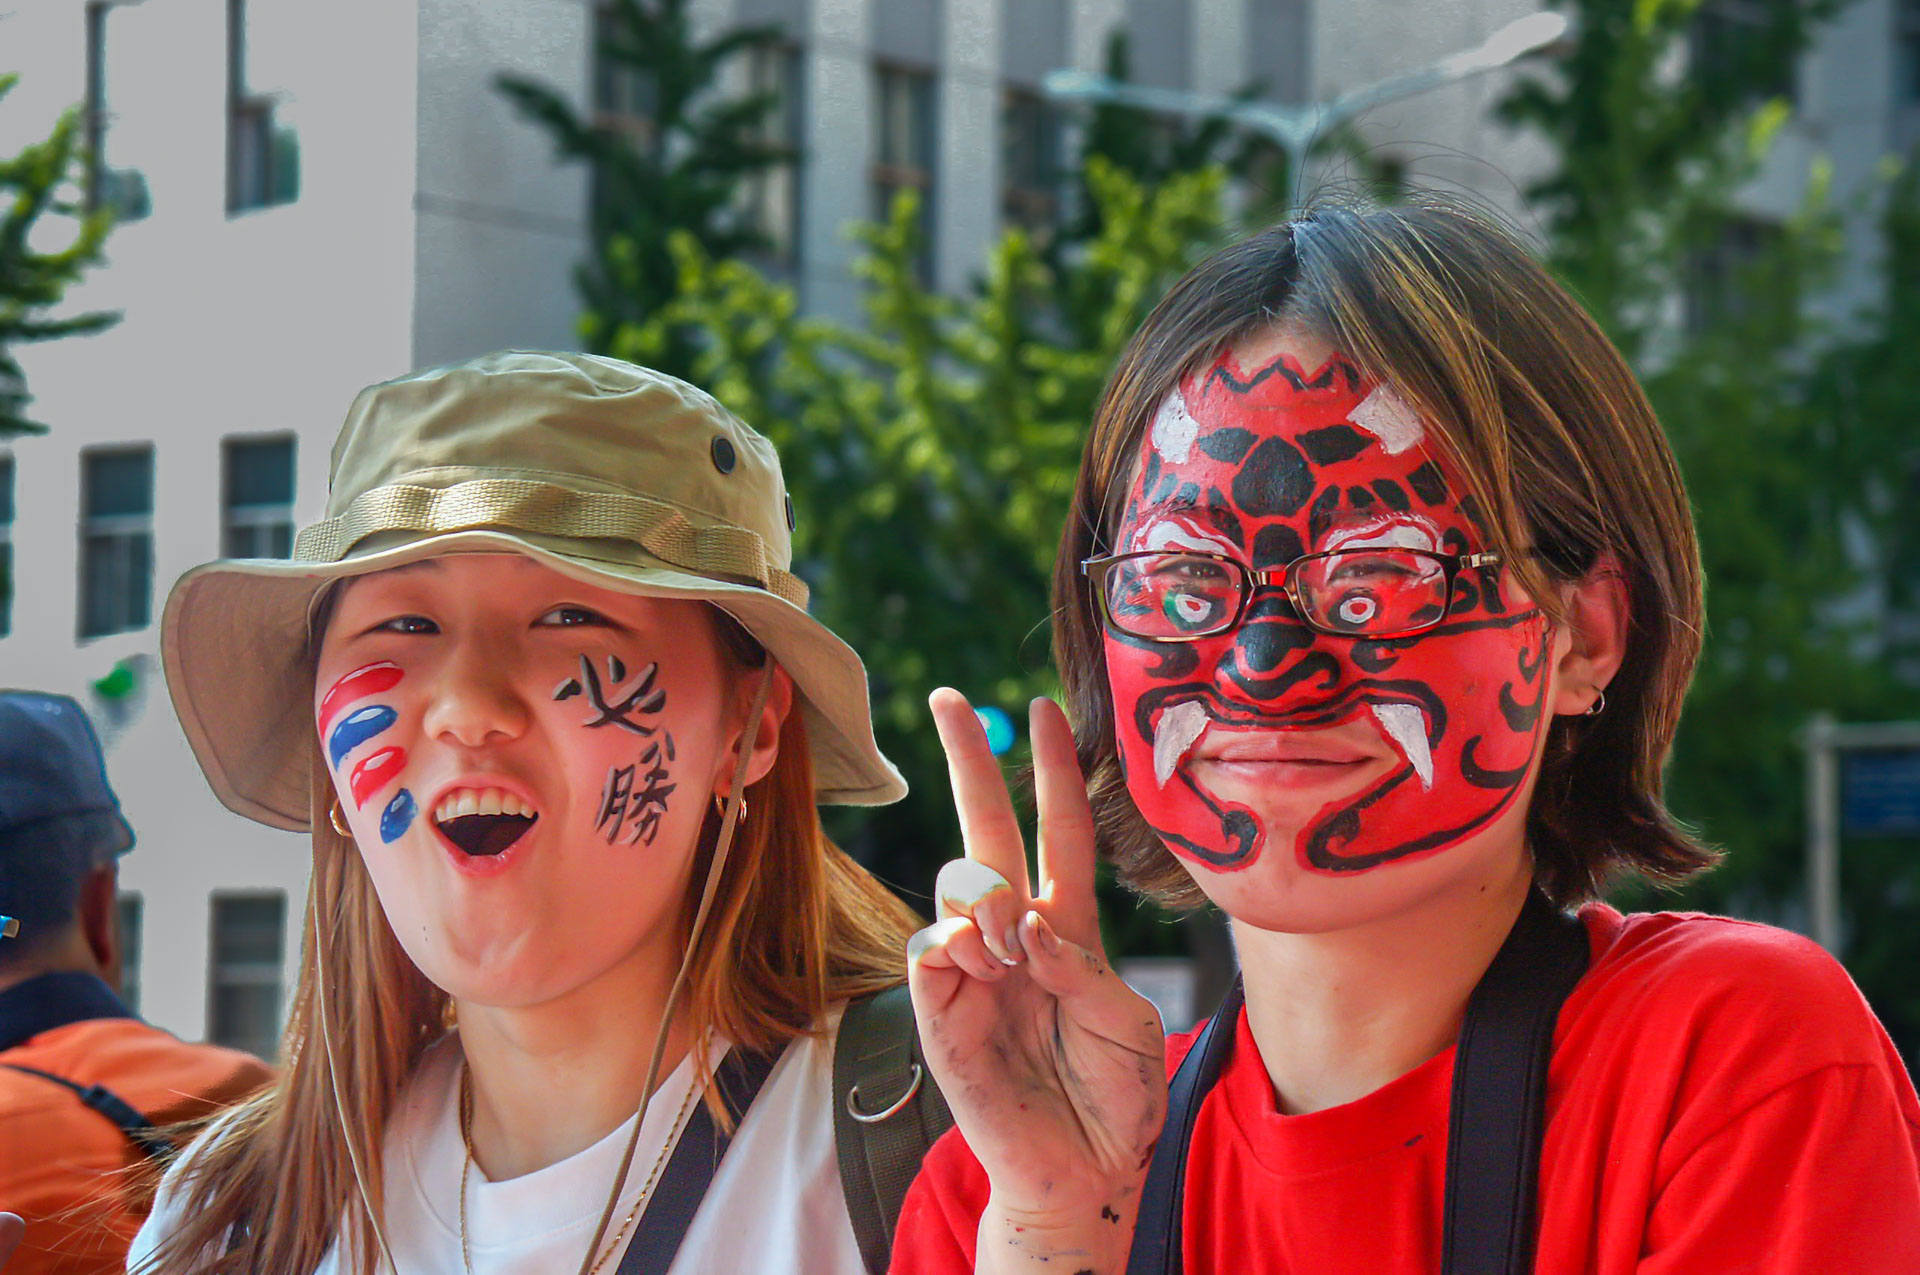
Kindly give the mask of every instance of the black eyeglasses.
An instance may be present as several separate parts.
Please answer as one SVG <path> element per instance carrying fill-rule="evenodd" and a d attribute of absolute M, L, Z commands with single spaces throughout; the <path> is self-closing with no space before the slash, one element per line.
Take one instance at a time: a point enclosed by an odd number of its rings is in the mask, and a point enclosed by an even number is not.
<path fill-rule="evenodd" d="M 1448 615 L 1453 583 L 1462 569 L 1497 566 L 1501 559 L 1493 553 L 1451 554 L 1395 547 L 1363 547 L 1306 554 L 1281 567 L 1259 570 L 1224 555 L 1196 552 L 1143 551 L 1089 559 L 1081 564 L 1110 629 L 1155 642 L 1186 642 L 1237 628 L 1258 585 L 1281 586 L 1301 619 L 1315 630 L 1337 636 L 1388 637 L 1408 635 L 1440 624 Z"/>

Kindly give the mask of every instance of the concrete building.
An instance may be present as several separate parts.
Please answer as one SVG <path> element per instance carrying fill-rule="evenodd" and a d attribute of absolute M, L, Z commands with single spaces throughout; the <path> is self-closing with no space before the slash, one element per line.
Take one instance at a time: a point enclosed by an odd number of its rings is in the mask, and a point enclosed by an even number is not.
<path fill-rule="evenodd" d="M 582 255 L 586 174 L 554 165 L 546 137 L 514 116 L 492 82 L 503 71 L 541 79 L 613 117 L 629 109 L 596 75 L 590 0 L 0 0 L 0 70 L 24 73 L 0 112 L 0 154 L 45 133 L 60 109 L 84 100 L 97 153 L 93 193 L 130 213 L 111 239 L 111 262 L 71 296 L 73 308 L 119 309 L 126 318 L 106 334 L 20 350 L 49 436 L 0 444 L 0 551 L 11 555 L 15 590 L 0 624 L 0 683 L 68 691 L 94 707 L 139 846 L 122 867 L 128 917 L 140 931 L 134 978 L 142 1011 L 173 1031 L 267 1050 L 298 953 L 306 874 L 304 840 L 232 817 L 213 801 L 180 736 L 159 681 L 154 623 L 167 586 L 185 568 L 225 553 L 278 554 L 323 505 L 330 440 L 358 387 L 417 367 L 507 347 L 573 344 L 571 265 Z M 1043 177 L 1059 116 L 1037 93 L 1041 75 L 1058 65 L 1100 70 L 1109 33 L 1128 31 L 1139 81 L 1223 93 L 1258 80 L 1278 100 L 1322 99 L 1474 45 L 1535 3 L 1519 0 L 696 0 L 705 27 L 777 22 L 785 36 L 740 67 L 740 77 L 787 94 L 783 122 L 805 162 L 753 194 L 807 307 L 847 315 L 858 305 L 845 229 L 903 185 L 923 189 L 932 229 L 928 275 L 944 288 L 964 288 L 1005 220 L 1047 216 L 1054 194 Z M 1831 153 L 1840 190 L 1860 182 L 1883 154 L 1920 138 L 1920 3 L 1858 0 L 1804 63 L 1791 134 L 1753 196 L 1757 220 L 1791 208 L 1813 151 Z M 1421 181 L 1473 192 L 1527 222 L 1519 192 L 1544 156 L 1487 119 L 1503 78 L 1494 74 L 1382 108 L 1361 121 L 1362 132 Z M 1863 255 L 1848 275 L 1853 296 L 1871 291 L 1871 263 Z M 1736 21 L 1748 0 L 1714 0 Z"/>

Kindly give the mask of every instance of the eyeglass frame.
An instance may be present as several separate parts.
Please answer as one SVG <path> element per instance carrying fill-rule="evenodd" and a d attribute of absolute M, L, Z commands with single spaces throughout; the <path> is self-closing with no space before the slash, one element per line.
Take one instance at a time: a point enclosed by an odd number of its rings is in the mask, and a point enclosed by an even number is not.
<path fill-rule="evenodd" d="M 1432 622 L 1387 633 L 1361 633 L 1333 629 L 1315 620 L 1302 602 L 1298 578 L 1302 564 L 1345 554 L 1365 552 L 1367 547 L 1339 548 L 1300 555 L 1279 567 L 1257 568 L 1229 555 L 1195 550 L 1148 549 L 1088 558 L 1080 562 L 1081 573 L 1086 577 L 1104 626 L 1133 639 L 1161 644 L 1182 644 L 1234 632 L 1240 627 L 1259 587 L 1281 587 L 1300 622 L 1318 633 L 1357 640 L 1391 639 L 1428 631 L 1444 623 L 1451 611 L 1454 584 L 1462 570 L 1501 565 L 1501 558 L 1495 553 L 1452 554 L 1397 546 L 1373 546 L 1417 554 L 1440 562 L 1446 577 L 1440 614 Z M 1113 568 L 1123 561 L 1150 556 L 1198 558 L 1217 562 L 1238 570 L 1247 582 L 1233 617 L 1220 628 L 1180 636 L 1158 637 L 1135 633 L 1120 626 L 1114 619 L 1104 583 Z"/>

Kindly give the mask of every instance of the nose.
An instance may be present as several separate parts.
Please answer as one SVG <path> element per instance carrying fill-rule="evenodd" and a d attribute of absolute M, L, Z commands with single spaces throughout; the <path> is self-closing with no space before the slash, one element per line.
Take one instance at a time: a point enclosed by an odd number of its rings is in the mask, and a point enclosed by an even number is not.
<path fill-rule="evenodd" d="M 1329 647 L 1335 640 L 1321 634 L 1303 622 L 1281 587 L 1263 586 L 1257 590 L 1234 637 L 1232 649 L 1217 670 L 1229 694 L 1274 709 L 1295 687 L 1317 697 L 1332 691 L 1341 679 L 1343 663 Z"/>
<path fill-rule="evenodd" d="M 500 671 L 514 666 L 506 652 L 491 652 L 478 640 L 456 642 L 435 674 L 422 724 L 426 736 L 468 747 L 499 743 L 520 737 L 529 723 L 529 709 L 514 683 Z"/>

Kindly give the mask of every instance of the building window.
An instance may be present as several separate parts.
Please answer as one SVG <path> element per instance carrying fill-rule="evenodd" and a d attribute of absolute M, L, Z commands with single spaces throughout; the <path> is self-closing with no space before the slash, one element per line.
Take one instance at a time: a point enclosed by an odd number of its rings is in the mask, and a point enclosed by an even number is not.
<path fill-rule="evenodd" d="M 15 466 L 13 457 L 0 454 L 0 638 L 10 634 L 11 605 L 13 592 L 11 533 L 15 510 L 14 489 Z"/>
<path fill-rule="evenodd" d="M 1797 62 L 1776 32 L 1778 6 L 1770 0 L 1704 0 L 1694 20 L 1690 42 L 1693 65 L 1703 77 L 1740 76 L 1747 96 L 1752 101 L 1784 99 L 1791 105 L 1798 103 Z"/>
<path fill-rule="evenodd" d="M 145 628 L 150 622 L 154 454 L 151 447 L 82 452 L 81 562 L 79 636 L 85 638 Z"/>
<path fill-rule="evenodd" d="M 1002 215 L 1007 225 L 1022 228 L 1036 245 L 1044 247 L 1052 237 L 1060 217 L 1060 165 L 1062 122 L 1059 111 L 1042 96 L 1029 90 L 1008 90 L 1003 101 L 1001 124 L 1002 162 Z"/>
<path fill-rule="evenodd" d="M 215 1043 L 241 1049 L 266 1059 L 275 1056 L 279 1031 L 286 904 L 284 893 L 214 895 L 212 899 L 211 964 L 207 1039 Z"/>
<path fill-rule="evenodd" d="M 108 134 L 114 117 L 109 104 L 107 89 L 107 37 L 109 13 L 115 6 L 112 0 L 88 0 L 84 10 L 86 34 L 85 100 L 83 118 L 85 137 L 85 205 L 89 211 L 109 209 L 119 221 L 135 220 L 147 216 L 151 206 L 144 177 L 137 171 L 112 169 L 108 163 Z"/>
<path fill-rule="evenodd" d="M 143 909 L 141 896 L 136 892 L 121 892 L 118 897 L 118 922 L 120 946 L 120 996 L 127 1006 L 137 1013 L 139 1009 Z"/>
<path fill-rule="evenodd" d="M 294 130 L 278 117 L 282 96 L 259 92 L 248 83 L 250 39 L 248 0 L 228 0 L 228 178 L 227 207 L 229 214 L 291 203 L 298 197 L 300 175 L 298 138 Z"/>
<path fill-rule="evenodd" d="M 743 215 L 748 226 L 764 238 L 775 262 L 789 267 L 797 263 L 797 248 L 800 241 L 800 156 L 804 138 L 802 79 L 804 60 L 800 49 L 788 43 L 771 43 L 754 46 L 747 57 L 748 95 L 768 95 L 775 103 L 762 120 L 760 142 L 787 157 L 784 161 L 751 173 L 743 183 Z"/>
<path fill-rule="evenodd" d="M 1897 67 L 1895 92 L 1899 101 L 1910 104 L 1920 102 L 1920 0 L 1898 0 L 1894 14 Z"/>
<path fill-rule="evenodd" d="M 876 67 L 874 153 L 871 178 L 873 219 L 884 222 L 889 218 L 895 196 L 906 189 L 919 192 L 920 253 L 917 263 L 923 283 L 932 283 L 933 218 L 935 207 L 935 155 L 934 76 L 929 72 L 883 62 Z"/>
<path fill-rule="evenodd" d="M 262 438 L 229 438 L 223 441 L 223 504 L 222 555 L 231 558 L 285 558 L 291 556 L 294 527 L 295 441 L 291 435 Z"/>

